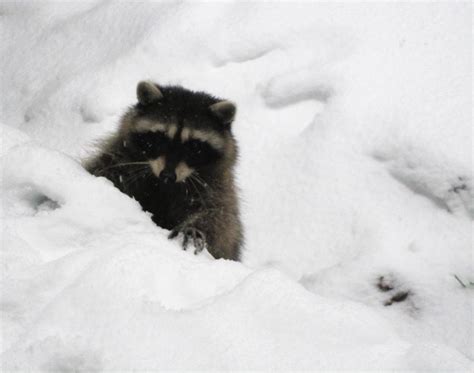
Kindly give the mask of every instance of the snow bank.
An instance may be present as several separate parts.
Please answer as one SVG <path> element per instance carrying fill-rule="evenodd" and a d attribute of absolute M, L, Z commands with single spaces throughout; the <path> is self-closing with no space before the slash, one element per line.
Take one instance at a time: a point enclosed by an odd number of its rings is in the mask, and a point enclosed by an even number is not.
<path fill-rule="evenodd" d="M 14 3 L 1 5 L 1 76 L 2 98 L 0 106 L 2 200 L 1 297 L 1 361 L 3 370 L 236 369 L 472 369 L 472 288 L 462 286 L 454 276 L 468 285 L 473 280 L 472 221 L 474 214 L 472 178 L 472 46 L 470 4 L 322 3 L 114 3 L 97 1 L 85 3 Z M 135 201 L 120 193 L 105 179 L 93 177 L 83 170 L 79 161 L 93 150 L 93 141 L 114 130 L 120 113 L 134 100 L 134 86 L 141 78 L 176 84 L 230 98 L 240 107 L 234 128 L 242 152 L 238 172 L 246 237 L 243 264 L 211 259 L 206 251 L 197 257 L 166 238 L 167 232 L 155 226 Z"/>
<path fill-rule="evenodd" d="M 4 158 L 4 174 L 5 209 L 9 218 L 5 227 L 12 240 L 23 237 L 27 249 L 19 252 L 13 244 L 4 251 L 5 275 L 2 284 L 4 369 L 84 370 L 97 369 L 259 369 L 330 367 L 349 368 L 400 367 L 400 356 L 406 353 L 407 343 L 401 341 L 385 320 L 367 307 L 311 296 L 297 284 L 279 272 L 271 269 L 252 271 L 237 263 L 229 261 L 216 261 L 204 256 L 195 257 L 180 250 L 177 244 L 170 242 L 140 209 L 137 203 L 117 191 L 108 180 L 93 178 L 67 156 L 32 145 L 16 146 Z M 313 350 L 315 344 L 321 346 L 316 354 Z M 389 355 L 377 356 L 384 351 L 391 351 Z M 352 359 L 343 358 L 348 353 Z"/>

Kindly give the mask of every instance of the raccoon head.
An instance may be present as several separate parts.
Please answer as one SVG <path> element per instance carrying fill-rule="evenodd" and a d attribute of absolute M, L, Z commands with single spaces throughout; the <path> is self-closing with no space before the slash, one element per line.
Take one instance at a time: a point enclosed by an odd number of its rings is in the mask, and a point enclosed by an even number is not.
<path fill-rule="evenodd" d="M 166 184 L 177 182 L 184 182 L 193 172 L 203 176 L 222 171 L 222 165 L 231 166 L 235 163 L 236 151 L 235 141 L 231 133 L 231 124 L 235 116 L 236 108 L 232 102 L 216 98 L 203 92 L 195 92 L 176 86 L 159 86 L 153 82 L 143 81 L 138 84 L 137 89 L 138 103 L 127 112 L 122 122 L 121 131 L 124 145 L 134 161 L 148 161 L 154 175 L 162 182 Z"/>

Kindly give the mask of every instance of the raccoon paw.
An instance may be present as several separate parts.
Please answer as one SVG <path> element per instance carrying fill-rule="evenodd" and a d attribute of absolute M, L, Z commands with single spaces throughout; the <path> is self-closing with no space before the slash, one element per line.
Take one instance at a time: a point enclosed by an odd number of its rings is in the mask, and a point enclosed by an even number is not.
<path fill-rule="evenodd" d="M 201 252 L 206 246 L 206 237 L 204 233 L 200 230 L 196 228 L 187 226 L 186 227 L 178 228 L 173 229 L 168 238 L 175 238 L 178 234 L 183 233 L 183 240 L 182 244 L 183 250 L 186 250 L 191 240 L 195 249 L 194 253 L 197 254 Z"/>
<path fill-rule="evenodd" d="M 184 237 L 183 244 L 183 248 L 185 251 L 187 247 L 190 240 L 192 240 L 193 246 L 194 244 L 195 249 L 194 253 L 197 254 L 199 253 L 205 248 L 206 244 L 205 234 L 201 231 L 193 227 L 188 227 L 183 230 Z"/>

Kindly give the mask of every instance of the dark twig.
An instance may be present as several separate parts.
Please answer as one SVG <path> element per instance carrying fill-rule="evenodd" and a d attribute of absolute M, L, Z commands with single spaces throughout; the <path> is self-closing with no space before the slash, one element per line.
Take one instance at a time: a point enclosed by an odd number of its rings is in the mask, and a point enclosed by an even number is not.
<path fill-rule="evenodd" d="M 460 283 L 463 288 L 466 288 L 467 287 L 461 280 L 458 276 L 454 274 L 455 275 L 453 275 L 456 280 Z"/>

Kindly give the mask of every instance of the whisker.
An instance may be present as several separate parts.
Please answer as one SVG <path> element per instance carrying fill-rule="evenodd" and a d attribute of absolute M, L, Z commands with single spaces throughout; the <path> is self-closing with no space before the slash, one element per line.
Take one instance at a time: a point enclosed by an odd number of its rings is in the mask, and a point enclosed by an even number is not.
<path fill-rule="evenodd" d="M 193 180 L 193 178 L 188 178 L 191 183 L 191 184 L 196 192 L 201 203 L 202 203 L 204 207 L 207 207 L 207 203 L 206 202 L 203 198 L 199 190 L 195 184 Z"/>
<path fill-rule="evenodd" d="M 210 186 L 195 172 L 193 172 L 189 177 L 195 180 L 198 184 L 204 188 L 206 188 Z"/>
<path fill-rule="evenodd" d="M 121 184 L 125 190 L 129 190 L 129 187 L 140 178 L 144 176 L 150 171 L 151 171 L 149 166 L 148 165 L 144 165 L 142 166 L 124 170 L 124 172 L 119 174 L 122 176 Z"/>
<path fill-rule="evenodd" d="M 145 176 L 149 173 L 151 173 L 151 169 L 148 167 L 143 167 L 129 174 L 127 178 L 126 179 L 126 184 L 127 182 L 129 186 L 130 185 L 134 183 L 141 178 Z"/>
<path fill-rule="evenodd" d="M 191 175 L 192 178 L 200 185 L 204 188 L 208 188 L 206 187 L 208 186 L 206 182 L 205 182 L 201 179 L 195 175 Z"/>
<path fill-rule="evenodd" d="M 103 175 L 105 170 L 106 171 L 109 170 L 109 169 L 119 167 L 133 165 L 147 165 L 150 163 L 146 161 L 142 161 L 144 162 L 127 162 L 115 164 L 110 165 L 106 167 L 103 167 L 97 170 L 97 171 L 99 175 Z"/>
<path fill-rule="evenodd" d="M 107 167 L 106 169 L 130 165 L 147 165 L 150 163 L 147 161 L 142 161 L 140 162 L 128 162 L 115 164 Z"/>
<path fill-rule="evenodd" d="M 140 171 L 142 172 L 137 172 L 128 176 L 128 177 L 123 180 L 123 184 L 129 186 L 136 182 L 140 177 L 144 171 Z"/>

